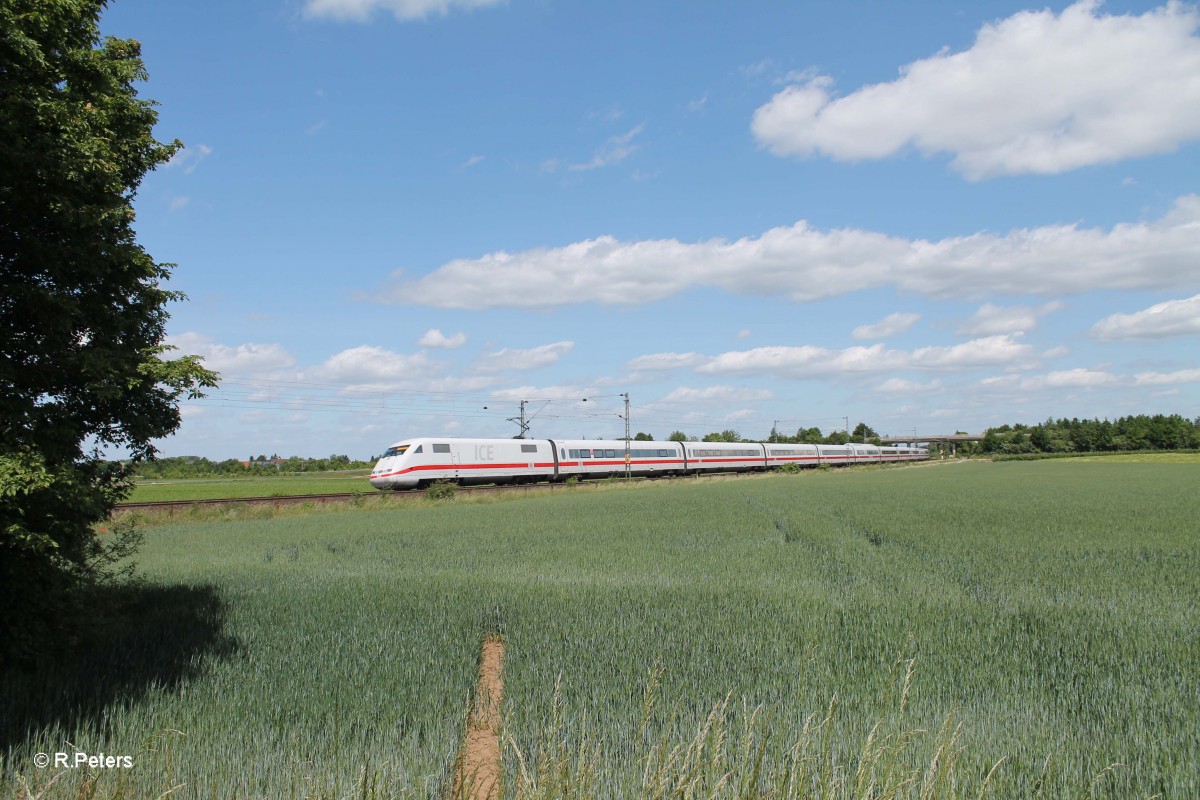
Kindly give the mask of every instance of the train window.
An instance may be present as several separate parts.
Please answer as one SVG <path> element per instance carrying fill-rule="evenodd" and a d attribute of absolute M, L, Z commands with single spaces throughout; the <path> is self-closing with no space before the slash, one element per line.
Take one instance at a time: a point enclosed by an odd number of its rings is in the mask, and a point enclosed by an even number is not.
<path fill-rule="evenodd" d="M 414 455 L 415 454 L 422 453 L 422 450 L 423 446 L 419 445 L 413 450 Z"/>
<path fill-rule="evenodd" d="M 567 452 L 565 448 L 560 448 L 560 458 L 566 458 L 567 456 Z"/>
<path fill-rule="evenodd" d="M 383 457 L 385 458 L 402 455 L 409 449 L 409 445 L 403 445 L 394 447 L 388 448 Z"/>
<path fill-rule="evenodd" d="M 450 444 L 432 444 L 432 453 L 450 453 Z"/>
<path fill-rule="evenodd" d="M 604 456 L 607 458 L 616 458 L 616 450 L 610 450 L 606 449 L 604 452 Z"/>
<path fill-rule="evenodd" d="M 592 458 L 591 449 L 581 449 L 579 452 L 579 458 Z"/>
<path fill-rule="evenodd" d="M 537 453 L 537 445 L 531 445 L 521 444 L 521 453 Z"/>

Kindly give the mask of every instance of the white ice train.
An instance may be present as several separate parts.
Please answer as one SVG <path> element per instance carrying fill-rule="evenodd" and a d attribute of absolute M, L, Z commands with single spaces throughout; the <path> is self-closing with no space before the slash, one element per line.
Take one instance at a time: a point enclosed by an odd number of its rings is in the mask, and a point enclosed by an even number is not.
<path fill-rule="evenodd" d="M 622 440 L 479 439 L 461 438 L 413 438 L 396 443 L 379 459 L 370 476 L 371 485 L 379 490 L 416 488 L 438 481 L 451 481 L 463 484 L 481 484 L 564 480 L 572 476 L 592 479 L 626 474 L 626 442 Z M 629 472 L 636 476 L 684 475 L 711 472 L 763 471 L 791 464 L 807 466 L 916 461 L 929 459 L 927 448 L 862 444 L 833 445 L 713 442 L 633 441 L 629 442 Z"/>

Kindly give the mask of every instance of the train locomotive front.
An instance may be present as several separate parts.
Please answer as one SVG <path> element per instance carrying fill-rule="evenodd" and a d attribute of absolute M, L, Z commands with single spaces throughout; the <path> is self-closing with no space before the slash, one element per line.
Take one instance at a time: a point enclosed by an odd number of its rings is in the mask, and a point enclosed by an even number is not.
<path fill-rule="evenodd" d="M 420 487 L 442 479 L 464 484 L 481 483 L 502 483 L 547 480 L 555 477 L 557 468 L 552 442 L 545 440 L 448 438 L 437 439 L 425 438 L 402 441 L 389 448 L 377 463 L 370 477 L 371 485 L 378 489 L 406 489 Z"/>
<path fill-rule="evenodd" d="M 370 482 L 373 488 L 381 490 L 415 488 L 421 478 L 413 468 L 426 447 L 422 439 L 397 443 L 388 448 L 375 465 L 370 476 Z"/>

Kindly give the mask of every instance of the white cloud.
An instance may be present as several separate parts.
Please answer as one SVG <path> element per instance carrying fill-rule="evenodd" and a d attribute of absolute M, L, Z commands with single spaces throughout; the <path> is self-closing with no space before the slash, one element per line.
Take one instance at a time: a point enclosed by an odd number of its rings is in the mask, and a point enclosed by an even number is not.
<path fill-rule="evenodd" d="M 707 356 L 693 352 L 687 353 L 664 353 L 647 355 L 636 357 L 627 363 L 626 368 L 632 371 L 651 371 L 666 370 L 696 366 L 708 360 Z"/>
<path fill-rule="evenodd" d="M 497 372 L 511 370 L 523 370 L 539 368 L 555 364 L 574 347 L 574 341 L 562 341 L 527 349 L 504 349 L 484 355 L 474 368 L 481 372 Z"/>
<path fill-rule="evenodd" d="M 1039 317 L 1063 308 L 1063 304 L 1056 300 L 1037 307 L 1017 305 L 1019 306 L 1001 307 L 988 302 L 978 309 L 976 313 L 957 329 L 958 335 L 984 336 L 988 335 L 1022 333 L 1034 330 L 1037 326 Z"/>
<path fill-rule="evenodd" d="M 463 346 L 467 340 L 466 334 L 462 332 L 458 332 L 452 336 L 447 337 L 438 329 L 430 329 L 424 333 L 417 343 L 420 347 L 435 348 L 454 349 Z"/>
<path fill-rule="evenodd" d="M 1132 339 L 1137 340 L 1152 340 L 1200 334 L 1200 294 L 1186 299 L 1167 301 L 1132 314 L 1116 313 L 1097 323 L 1091 330 L 1092 336 L 1104 340 Z"/>
<path fill-rule="evenodd" d="M 593 387 L 557 385 L 542 387 L 525 385 L 506 389 L 495 390 L 490 395 L 500 399 L 527 399 L 547 400 L 580 401 L 584 398 L 596 393 Z"/>
<path fill-rule="evenodd" d="M 1004 365 L 1024 361 L 1033 357 L 1033 348 L 1018 341 L 1015 335 L 996 335 L 973 340 L 949 347 L 933 346 L 920 348 L 912 352 L 910 366 L 917 369 L 954 371 L 996 365 Z"/>
<path fill-rule="evenodd" d="M 1027 390 L 1050 389 L 1085 388 L 1113 385 L 1121 380 L 1116 376 L 1103 370 L 1091 370 L 1084 368 L 1077 368 L 1069 370 L 1058 371 L 1022 379 L 1019 384 L 1020 388 Z"/>
<path fill-rule="evenodd" d="M 585 163 L 571 164 L 568 168 L 573 171 L 584 171 L 612 165 L 625 159 L 637 149 L 637 145 L 633 143 L 633 139 L 641 133 L 644 128 L 644 124 L 640 124 L 624 134 L 610 137 L 596 153 L 590 161 Z"/>
<path fill-rule="evenodd" d="M 694 371 L 704 374 L 761 374 L 800 379 L 864 376 L 892 373 L 901 370 L 918 370 L 934 372 L 950 372 L 1023 363 L 1033 357 L 1033 347 L 1019 342 L 1014 336 L 991 336 L 947 347 L 939 346 L 922 347 L 911 351 L 886 349 L 882 343 L 866 347 L 858 346 L 837 350 L 811 346 L 774 346 L 722 353 L 698 365 Z"/>
<path fill-rule="evenodd" d="M 201 144 L 193 147 L 185 147 L 178 150 L 164 165 L 164 169 L 182 169 L 185 174 L 192 174 L 197 168 L 214 150 L 209 146 Z"/>
<path fill-rule="evenodd" d="M 408 354 L 397 353 L 377 346 L 364 345 L 345 350 L 331 357 L 321 364 L 306 372 L 305 379 L 311 378 L 345 387 L 350 390 L 373 390 L 410 386 L 418 386 L 433 389 L 427 385 L 429 378 L 441 371 L 441 365 L 431 360 L 424 353 Z"/>
<path fill-rule="evenodd" d="M 1075 368 L 1034 375 L 1025 375 L 1014 373 L 986 377 L 976 383 L 977 388 L 1006 394 L 1032 392 L 1050 390 L 1083 389 L 1117 386 L 1127 383 L 1126 379 L 1102 369 Z"/>
<path fill-rule="evenodd" d="M 921 315 L 917 313 L 896 312 L 887 316 L 878 323 L 870 325 L 863 325 L 856 328 L 851 332 L 851 336 L 857 340 L 883 339 L 902 333 L 908 330 L 920 320 Z"/>
<path fill-rule="evenodd" d="M 1140 386 L 1174 385 L 1174 384 L 1200 382 L 1200 369 L 1186 369 L 1168 373 L 1150 372 L 1140 373 L 1135 376 L 1135 385 Z"/>
<path fill-rule="evenodd" d="M 1020 374 L 1014 374 L 997 375 L 984 378 L 979 381 L 978 385 L 985 388 L 1012 388 L 1018 386 L 1022 380 Z"/>
<path fill-rule="evenodd" d="M 971 49 L 954 54 L 943 52 L 903 67 L 897 81 L 866 86 L 840 99 L 832 95 L 832 79 L 822 75 L 783 90 L 755 112 L 751 127 L 760 142 L 776 154 L 806 157 L 818 152 L 846 161 L 889 157 L 911 146 L 924 154 L 952 153 L 952 166 L 970 179 L 1025 173 L 1053 174 L 1087 165 L 1170 151 L 1200 134 L 1200 40 L 1194 35 L 1200 19 L 1196 8 L 1175 1 L 1139 16 L 1100 15 L 1096 0 L 1082 0 L 1056 15 L 1051 11 L 1024 11 L 981 28 Z"/>
<path fill-rule="evenodd" d="M 460 165 L 460 169 L 464 170 L 472 167 L 480 163 L 485 160 L 485 156 L 481 155 L 473 155 Z"/>
<path fill-rule="evenodd" d="M 894 377 L 886 380 L 876 388 L 875 392 L 887 394 L 914 394 L 934 392 L 942 389 L 942 382 L 936 379 L 928 383 L 922 383 L 903 378 Z"/>
<path fill-rule="evenodd" d="M 169 211 L 174 212 L 180 210 L 189 204 L 190 198 L 186 196 L 172 196 L 169 203 Z"/>
<path fill-rule="evenodd" d="M 666 405 L 685 405 L 690 406 L 715 404 L 725 406 L 736 403 L 743 403 L 771 399 L 775 394 L 767 389 L 754 389 L 743 387 L 721 385 L 701 388 L 678 387 L 653 404 L 657 406 Z"/>
<path fill-rule="evenodd" d="M 752 332 L 750 329 L 742 329 L 737 332 L 734 338 L 740 339 L 749 338 Z"/>
<path fill-rule="evenodd" d="M 218 371 L 225 377 L 249 374 L 262 374 L 292 367 L 296 360 L 282 345 L 275 343 L 265 344 L 249 343 L 232 346 L 217 343 L 209 336 L 194 332 L 187 332 L 166 338 L 167 344 L 177 347 L 180 355 L 200 355 L 205 367 Z"/>
<path fill-rule="evenodd" d="M 304 9 L 305 16 L 312 18 L 329 18 L 362 22 L 368 21 L 377 9 L 391 12 L 396 19 L 401 21 L 422 19 L 434 14 L 445 15 L 454 9 L 471 9 L 496 5 L 504 0 L 308 0 Z"/>
<path fill-rule="evenodd" d="M 1200 278 L 1195 266 L 1200 253 L 1200 195 L 1179 197 L 1171 211 L 1158 221 L 1119 224 L 1108 230 L 1066 224 L 1014 230 L 1004 235 L 985 232 L 933 241 L 907 239 L 859 229 L 818 230 L 801 221 L 792 226 L 770 229 L 758 238 L 716 239 L 690 244 L 671 239 L 622 242 L 608 235 L 555 248 L 539 248 L 516 253 L 494 252 L 476 259 L 452 260 L 416 281 L 404 282 L 402 272 L 392 275 L 400 283 L 371 294 L 385 302 L 449 308 L 534 307 L 576 303 L 643 304 L 703 286 L 738 293 L 789 297 L 796 301 L 808 301 L 884 286 L 937 298 L 1043 294 L 1064 295 L 1102 289 L 1160 289 L 1198 286 Z"/>

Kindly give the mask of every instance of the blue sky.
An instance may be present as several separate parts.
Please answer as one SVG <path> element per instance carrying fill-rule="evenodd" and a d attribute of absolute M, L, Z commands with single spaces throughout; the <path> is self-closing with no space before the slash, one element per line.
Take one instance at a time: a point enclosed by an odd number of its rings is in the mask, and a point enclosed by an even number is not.
<path fill-rule="evenodd" d="M 633 429 L 657 436 L 734 429 L 749 437 L 865 421 L 882 433 L 975 431 L 1006 422 L 1148 413 L 1200 415 L 1200 9 L 1195 4 L 974 2 L 640 3 L 546 0 L 274 0 L 256 3 L 116 0 L 102 18 L 103 33 L 140 40 L 150 76 L 141 94 L 160 103 L 159 139 L 180 138 L 187 147 L 144 181 L 137 199 L 139 238 L 156 259 L 177 264 L 169 286 L 190 296 L 171 310 L 170 341 L 223 374 L 222 388 L 183 406 L 184 424 L 162 453 L 246 458 L 252 454 L 369 456 L 410 435 L 511 436 L 519 401 L 527 399 L 535 436 L 620 437 L 621 393 L 630 393 Z"/>

